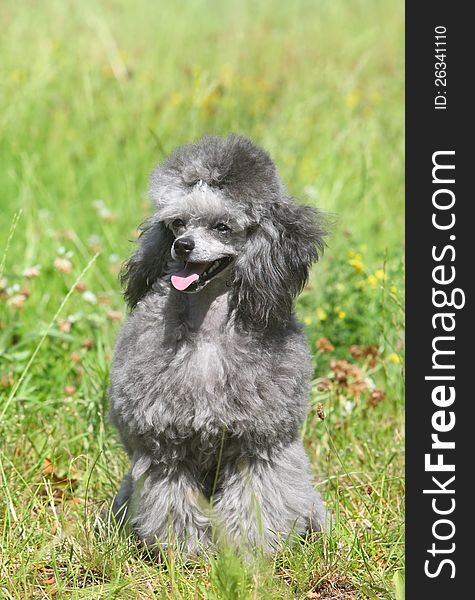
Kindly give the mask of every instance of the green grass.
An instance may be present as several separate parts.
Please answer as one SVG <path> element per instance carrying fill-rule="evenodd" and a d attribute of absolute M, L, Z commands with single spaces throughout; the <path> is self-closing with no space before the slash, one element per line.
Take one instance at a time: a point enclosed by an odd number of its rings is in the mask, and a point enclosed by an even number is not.
<path fill-rule="evenodd" d="M 209 599 L 298 598 L 401 598 L 403 559 L 403 260 L 403 6 L 384 0 L 324 0 L 216 2 L 200 0 L 148 2 L 141 0 L 13 2 L 5 0 L 1 5 L 0 176 L 0 598 L 205 598 Z M 126 467 L 126 458 L 115 433 L 106 421 L 109 360 L 124 308 L 116 274 L 121 261 L 129 254 L 136 226 L 150 211 L 146 198 L 148 174 L 156 162 L 177 145 L 205 134 L 233 132 L 247 134 L 271 152 L 292 194 L 337 216 L 327 252 L 298 303 L 316 363 L 310 413 L 303 431 L 318 487 L 337 521 L 331 537 L 290 546 L 273 560 L 244 563 L 230 553 L 184 565 L 178 555 L 169 555 L 162 566 L 144 556 L 133 541 L 116 535 L 102 542 L 92 532 L 95 517 L 112 496 Z M 70 260 L 70 272 L 58 271 L 58 258 Z M 39 268 L 37 278 L 23 275 L 31 267 Z"/>

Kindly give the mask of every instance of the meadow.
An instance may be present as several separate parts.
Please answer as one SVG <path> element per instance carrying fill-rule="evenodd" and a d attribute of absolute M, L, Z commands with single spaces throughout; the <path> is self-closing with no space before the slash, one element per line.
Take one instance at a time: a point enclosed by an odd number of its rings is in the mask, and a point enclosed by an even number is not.
<path fill-rule="evenodd" d="M 404 474 L 403 141 L 403 5 L 386 0 L 204 1 L 48 0 L 41 2 L 1 2 L 0 83 L 0 599 L 55 598 L 201 598 L 209 600 L 403 598 L 404 540 Z M 260 558 L 249 564 L 229 552 L 188 563 L 172 552 L 159 564 L 138 548 L 134 540 L 117 534 L 101 540 L 94 532 L 95 519 L 114 493 L 128 462 L 115 432 L 107 422 L 107 385 L 112 348 L 125 311 L 118 276 L 121 262 L 131 253 L 139 224 L 151 211 L 147 196 L 149 171 L 174 147 L 208 133 L 248 135 L 271 153 L 292 195 L 331 214 L 334 224 L 326 252 L 297 303 L 297 312 L 304 323 L 315 362 L 310 412 L 302 433 L 314 470 L 315 482 L 334 516 L 333 533 L 288 546 L 272 560 Z"/>

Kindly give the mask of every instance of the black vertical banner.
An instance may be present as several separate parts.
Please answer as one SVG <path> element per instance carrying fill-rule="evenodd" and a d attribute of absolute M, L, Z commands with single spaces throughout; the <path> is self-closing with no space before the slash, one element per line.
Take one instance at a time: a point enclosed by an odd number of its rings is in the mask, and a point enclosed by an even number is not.
<path fill-rule="evenodd" d="M 474 131 L 472 88 L 473 29 L 466 2 L 406 2 L 406 219 L 407 299 L 406 478 L 407 482 L 406 561 L 406 597 L 410 599 L 438 599 L 475 597 L 473 556 L 475 507 L 475 420 L 473 416 L 475 376 L 473 280 L 475 276 L 475 194 L 469 182 L 475 175 L 474 153 L 471 148 Z"/>

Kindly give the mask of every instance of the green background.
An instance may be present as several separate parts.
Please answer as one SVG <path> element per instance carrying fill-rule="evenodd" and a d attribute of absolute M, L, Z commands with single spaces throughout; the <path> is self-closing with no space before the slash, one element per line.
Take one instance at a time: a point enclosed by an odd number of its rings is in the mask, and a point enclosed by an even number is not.
<path fill-rule="evenodd" d="M 7 598 L 363 598 L 401 597 L 403 559 L 403 180 L 403 5 L 386 0 L 244 1 L 77 1 L 7 2 L 1 2 L 0 73 L 0 364 L 0 594 Z M 132 540 L 116 536 L 100 542 L 93 532 L 94 520 L 113 495 L 127 460 L 106 418 L 109 358 L 124 309 L 117 276 L 121 261 L 131 252 L 137 226 L 151 211 L 147 198 L 148 176 L 154 165 L 175 147 L 208 133 L 248 135 L 271 153 L 289 190 L 296 198 L 330 213 L 334 224 L 324 259 L 317 265 L 296 307 L 307 331 L 315 363 L 311 408 L 303 433 L 318 487 L 337 520 L 333 535 L 288 547 L 273 560 L 252 565 L 228 554 L 183 565 L 180 556 L 168 555 L 166 568 L 145 558 Z"/>

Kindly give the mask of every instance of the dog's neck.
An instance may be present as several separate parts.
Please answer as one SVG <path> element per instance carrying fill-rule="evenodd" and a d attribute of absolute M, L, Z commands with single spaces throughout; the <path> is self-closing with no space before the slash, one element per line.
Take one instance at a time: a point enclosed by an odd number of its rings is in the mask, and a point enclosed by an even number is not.
<path fill-rule="evenodd" d="M 216 280 L 211 282 L 199 292 L 195 294 L 180 294 L 180 311 L 179 318 L 187 327 L 191 331 L 203 333 L 213 332 L 221 328 L 228 320 L 229 289 L 224 281 Z"/>

